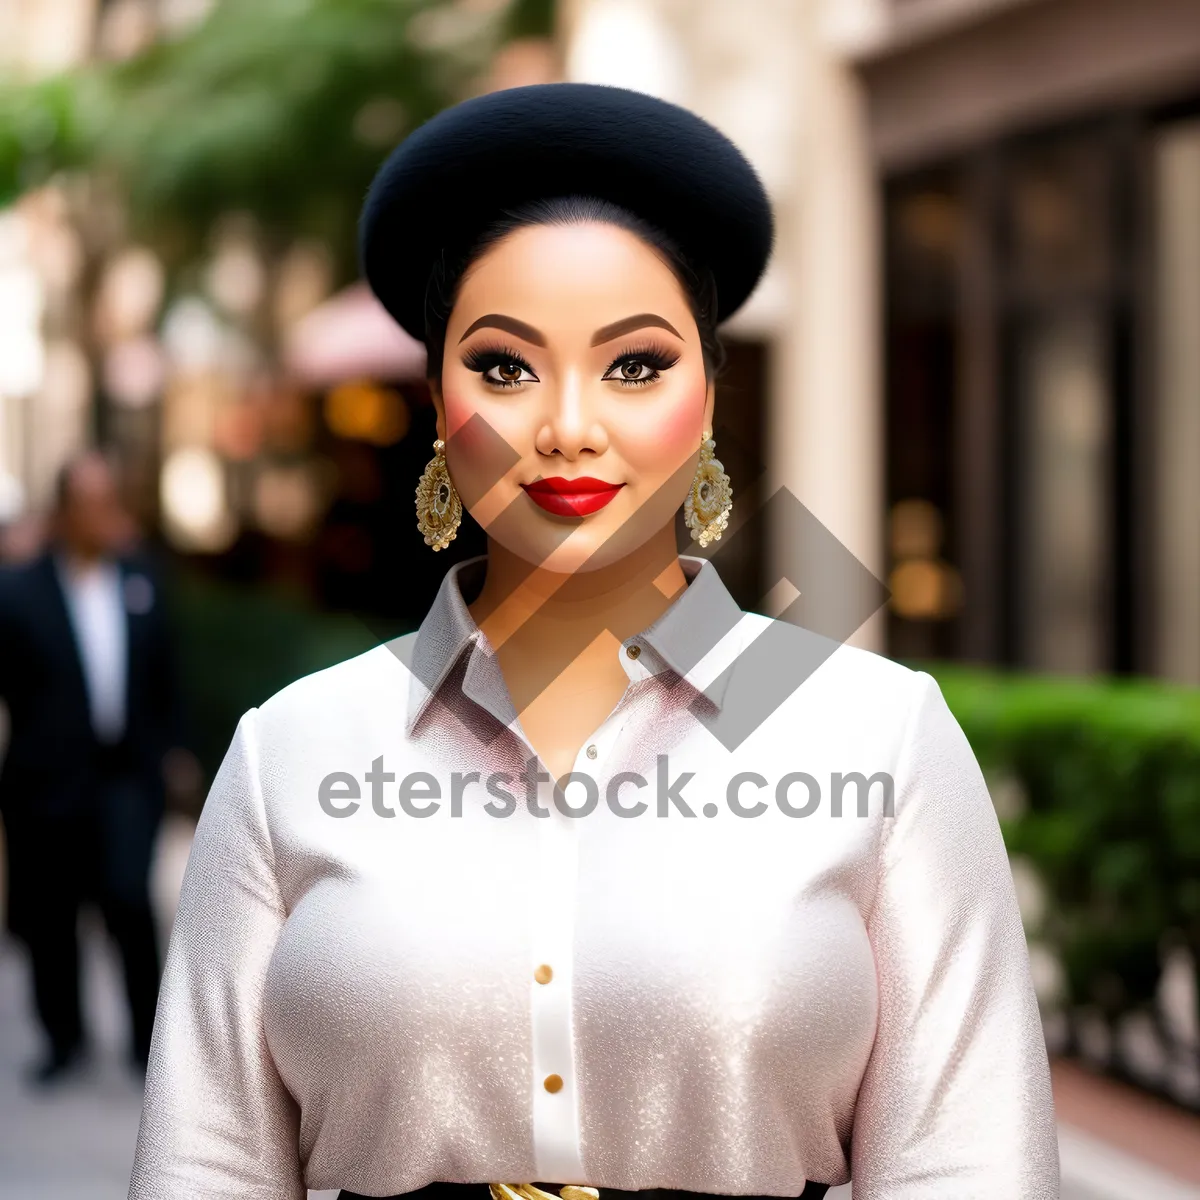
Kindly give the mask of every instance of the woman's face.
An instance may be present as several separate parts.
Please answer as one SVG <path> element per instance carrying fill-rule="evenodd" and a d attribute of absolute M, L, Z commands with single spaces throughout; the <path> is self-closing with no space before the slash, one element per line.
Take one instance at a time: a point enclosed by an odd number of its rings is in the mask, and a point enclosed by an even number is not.
<path fill-rule="evenodd" d="M 681 285 L 665 262 L 633 233 L 601 222 L 561 226 L 529 226 L 510 234 L 476 261 L 464 278 L 447 329 L 440 395 L 435 394 L 450 473 L 466 508 L 496 542 L 531 564 L 562 573 L 594 570 L 627 556 L 672 523 L 692 481 L 704 429 L 711 427 L 713 394 L 707 382 L 697 327 Z"/>

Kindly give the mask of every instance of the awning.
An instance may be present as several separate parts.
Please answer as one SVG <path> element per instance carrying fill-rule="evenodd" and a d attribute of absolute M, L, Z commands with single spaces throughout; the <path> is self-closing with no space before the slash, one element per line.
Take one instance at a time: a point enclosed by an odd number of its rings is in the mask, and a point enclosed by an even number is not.
<path fill-rule="evenodd" d="M 424 346 L 404 332 L 387 313 L 366 284 L 359 282 L 341 291 L 297 321 L 286 336 L 282 363 L 288 374 L 299 382 L 315 387 L 328 387 L 354 379 L 368 378 L 383 381 L 404 381 L 424 378 L 426 357 Z"/>

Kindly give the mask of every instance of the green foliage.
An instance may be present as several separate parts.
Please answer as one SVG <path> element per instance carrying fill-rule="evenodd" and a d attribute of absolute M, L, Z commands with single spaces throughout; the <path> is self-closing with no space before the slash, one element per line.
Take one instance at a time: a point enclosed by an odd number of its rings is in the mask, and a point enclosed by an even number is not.
<path fill-rule="evenodd" d="M 507 34 L 512 38 L 543 37 L 549 36 L 554 31 L 555 21 L 556 0 L 517 0 L 509 9 L 507 24 Z"/>
<path fill-rule="evenodd" d="M 430 0 L 259 0 L 221 5 L 197 32 L 183 41 L 160 44 L 113 74 L 119 115 L 104 138 L 104 152 L 123 167 L 135 209 L 142 214 L 172 211 L 201 227 L 228 209 L 250 209 L 273 225 L 319 230 L 323 219 L 355 209 L 384 152 L 409 130 L 444 107 L 485 59 L 489 45 L 481 28 L 475 38 L 446 18 L 459 16 L 448 5 Z M 378 115 L 373 123 L 361 115 L 369 104 Z M 439 39 L 437 18 L 446 29 Z"/>
<path fill-rule="evenodd" d="M 89 159 L 94 137 L 86 114 L 99 114 L 105 104 L 103 87 L 95 77 L 82 75 L 78 77 L 64 76 L 26 86 L 0 82 L 0 208 L 10 203 L 25 190 L 39 185 L 57 171 L 80 165 Z"/>
<path fill-rule="evenodd" d="M 505 38 L 549 33 L 553 7 L 541 0 L 486 6 L 427 0 L 222 0 L 204 23 L 180 39 L 160 42 L 127 63 L 95 66 L 36 85 L 0 87 L 0 204 L 66 166 L 104 167 L 120 180 L 140 227 L 201 236 L 215 218 L 232 209 L 253 212 L 283 240 L 303 233 L 323 237 L 339 252 L 344 264 L 352 260 L 354 223 L 364 192 L 385 153 L 409 131 L 464 94 Z"/>
<path fill-rule="evenodd" d="M 1168 934 L 1184 939 L 1200 961 L 1200 692 L 1147 681 L 1076 680 L 999 674 L 952 667 L 930 667 L 989 777 L 1016 777 L 1027 799 L 1025 810 L 1001 822 L 1010 854 L 1025 856 L 1040 873 L 1048 893 L 1048 912 L 1039 936 L 1057 952 L 1065 970 L 1071 1004 L 1097 1006 L 1113 1018 L 1151 1001 L 1158 984 L 1161 940 Z"/>

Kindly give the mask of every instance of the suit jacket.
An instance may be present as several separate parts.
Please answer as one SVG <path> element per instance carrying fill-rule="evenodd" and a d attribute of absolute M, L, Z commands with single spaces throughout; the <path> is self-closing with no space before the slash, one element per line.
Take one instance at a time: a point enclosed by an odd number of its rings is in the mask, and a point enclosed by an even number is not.
<path fill-rule="evenodd" d="M 0 812 L 8 824 L 36 816 L 68 816 L 85 808 L 94 790 L 99 750 L 92 728 L 84 672 L 65 597 L 51 552 L 31 562 L 0 569 L 0 694 L 10 713 L 10 738 L 0 775 Z M 147 564 L 135 558 L 119 560 L 127 622 L 126 748 L 133 772 L 142 782 L 147 805 L 161 809 L 164 793 L 161 765 L 164 752 L 179 741 L 179 697 L 173 653 L 161 596 Z"/>

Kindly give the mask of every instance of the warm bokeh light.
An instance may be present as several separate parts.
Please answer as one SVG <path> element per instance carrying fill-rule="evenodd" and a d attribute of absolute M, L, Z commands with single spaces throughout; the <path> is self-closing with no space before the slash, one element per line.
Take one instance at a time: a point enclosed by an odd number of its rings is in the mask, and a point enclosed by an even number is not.
<path fill-rule="evenodd" d="M 103 381 L 105 389 L 115 402 L 127 408 L 136 409 L 148 407 L 159 399 L 165 379 L 165 366 L 161 348 L 157 340 L 147 335 L 119 341 L 104 354 Z"/>
<path fill-rule="evenodd" d="M 334 264 L 328 247 L 321 243 L 310 240 L 296 242 L 285 254 L 277 269 L 273 296 L 274 320 L 278 329 L 285 330 L 323 301 L 329 293 L 334 273 Z"/>
<path fill-rule="evenodd" d="M 225 402 L 214 415 L 213 446 L 224 458 L 235 461 L 252 461 L 262 448 L 264 439 L 264 420 L 261 406 L 249 402 L 242 397 Z"/>
<path fill-rule="evenodd" d="M 41 384 L 45 366 L 44 348 L 40 331 L 44 293 L 40 279 L 32 267 L 22 262 L 4 262 L 0 259 L 0 395 L 25 396 L 35 392 Z"/>
<path fill-rule="evenodd" d="M 160 499 L 166 532 L 182 548 L 212 552 L 228 547 L 236 533 L 236 522 L 229 508 L 224 468 L 219 458 L 210 450 L 198 447 L 175 450 L 164 461 L 160 486 Z"/>
<path fill-rule="evenodd" d="M 393 444 L 404 436 L 409 426 L 409 412 L 403 397 L 393 390 L 381 387 L 368 381 L 358 381 L 338 386 L 327 393 L 324 410 L 326 423 L 332 432 L 340 437 L 367 441 L 381 446 Z"/>
<path fill-rule="evenodd" d="M 250 314 L 262 300 L 266 289 L 266 281 L 263 263 L 252 242 L 248 237 L 236 236 L 224 240 L 206 271 L 205 279 L 207 290 L 220 307 L 232 314 L 243 316 Z"/>
<path fill-rule="evenodd" d="M 165 291 L 165 272 L 159 259 L 151 250 L 141 247 L 131 247 L 118 253 L 106 266 L 96 299 L 94 320 L 97 335 L 102 341 L 111 342 L 132 338 L 146 331 L 157 316 Z"/>
<path fill-rule="evenodd" d="M 313 402 L 310 397 L 296 387 L 263 376 L 247 391 L 247 396 L 262 412 L 264 446 L 279 454 L 300 454 L 309 448 L 314 438 L 316 421 Z"/>
<path fill-rule="evenodd" d="M 943 531 L 943 521 L 940 513 L 932 503 L 919 499 L 910 499 L 899 502 L 893 506 L 890 517 L 890 548 L 893 559 L 928 558 L 935 556 L 941 550 Z"/>
<path fill-rule="evenodd" d="M 899 563 L 892 571 L 888 581 L 892 593 L 891 606 L 896 615 L 912 620 L 939 620 L 953 616 L 961 606 L 962 592 L 961 579 L 955 569 L 943 561 L 927 559 L 911 559 Z"/>
<path fill-rule="evenodd" d="M 176 301 L 167 312 L 161 331 L 164 344 L 173 364 L 182 369 L 199 369 L 209 366 L 218 359 L 221 342 L 220 326 L 208 305 L 196 297 L 185 297 Z"/>
<path fill-rule="evenodd" d="M 4 471 L 0 471 L 0 525 L 5 525 L 13 521 L 23 512 L 26 500 L 24 487 L 18 478 Z"/>
<path fill-rule="evenodd" d="M 254 485 L 253 510 L 256 522 L 264 532 L 283 539 L 302 539 L 311 533 L 320 514 L 322 503 L 321 489 L 313 467 L 308 464 L 266 466 L 257 473 Z"/>
<path fill-rule="evenodd" d="M 165 392 L 161 438 L 164 449 L 169 451 L 195 445 L 210 446 L 214 442 L 217 414 L 223 406 L 235 402 L 238 393 L 227 376 L 214 370 L 203 372 L 181 374 L 169 381 Z"/>

